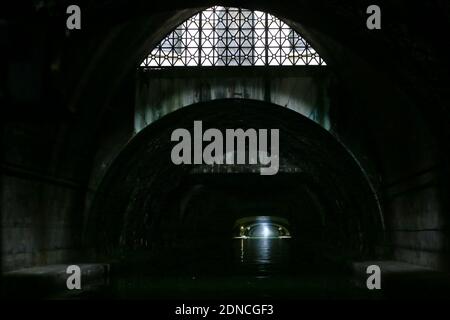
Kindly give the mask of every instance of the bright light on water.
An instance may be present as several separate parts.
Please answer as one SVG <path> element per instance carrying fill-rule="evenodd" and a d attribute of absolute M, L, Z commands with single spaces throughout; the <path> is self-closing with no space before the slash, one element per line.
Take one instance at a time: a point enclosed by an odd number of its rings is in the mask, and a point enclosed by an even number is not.
<path fill-rule="evenodd" d="M 269 237 L 271 236 L 271 232 L 268 226 L 266 225 L 263 226 L 262 235 L 264 237 Z"/>
<path fill-rule="evenodd" d="M 242 223 L 235 223 L 235 231 L 236 236 L 232 237 L 238 239 L 255 239 L 260 238 L 264 239 L 281 238 L 291 238 L 291 236 L 288 229 L 282 225 L 272 221 L 266 217 L 263 217 L 266 219 L 254 219 L 254 221 L 246 219 L 250 221 L 238 221 Z"/>

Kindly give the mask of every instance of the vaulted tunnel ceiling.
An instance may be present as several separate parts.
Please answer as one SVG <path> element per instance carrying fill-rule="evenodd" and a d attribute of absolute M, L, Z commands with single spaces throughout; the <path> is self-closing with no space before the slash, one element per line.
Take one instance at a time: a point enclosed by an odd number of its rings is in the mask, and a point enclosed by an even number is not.
<path fill-rule="evenodd" d="M 313 201 L 300 198 L 312 191 L 326 209 L 322 212 L 315 212 L 316 220 L 324 214 L 329 228 L 338 232 L 344 238 L 340 240 L 350 246 L 361 246 L 369 248 L 374 245 L 377 235 L 383 228 L 383 220 L 369 182 L 359 166 L 343 146 L 322 128 L 303 116 L 279 106 L 254 101 L 225 99 L 195 105 L 178 110 L 149 126 L 136 136 L 113 163 L 101 185 L 90 218 L 91 234 L 100 250 L 126 248 L 143 249 L 153 241 L 161 241 L 161 236 L 167 225 L 173 225 L 175 234 L 179 223 L 189 230 L 191 221 L 181 222 L 178 207 L 186 193 L 196 186 L 216 187 L 217 192 L 232 193 L 253 192 L 254 196 L 245 197 L 237 202 L 247 202 L 254 206 L 259 202 L 270 199 L 267 208 L 272 208 L 280 216 L 292 212 L 293 222 L 308 218 L 307 206 L 299 203 Z M 280 132 L 280 172 L 275 176 L 263 179 L 249 169 L 239 170 L 239 165 L 223 168 L 222 173 L 213 171 L 209 166 L 175 166 L 170 160 L 170 154 L 174 143 L 170 143 L 170 136 L 174 128 L 184 128 L 192 130 L 194 120 L 202 120 L 205 130 L 209 127 L 221 129 L 230 128 L 278 128 Z M 219 222 L 216 232 L 230 233 L 233 222 L 245 212 L 260 211 L 261 205 L 239 212 L 219 209 L 228 203 L 225 197 L 214 204 L 204 221 L 210 231 L 212 221 Z M 299 194 L 289 201 L 290 195 L 297 189 Z M 291 201 L 296 198 L 299 206 L 292 205 Z M 279 206 L 277 211 L 270 201 Z M 102 226 L 102 232 L 98 233 L 98 226 Z M 200 213 L 194 212 L 197 219 Z M 264 194 L 272 194 L 269 198 Z"/>
<path fill-rule="evenodd" d="M 262 107 L 266 112 L 259 114 L 251 107 L 242 115 L 243 106 L 234 100 L 229 111 L 212 114 L 197 108 L 188 116 L 181 110 L 135 136 L 132 128 L 135 72 L 140 63 L 152 48 L 177 25 L 196 12 L 216 4 L 210 1 L 174 1 L 167 2 L 133 1 L 82 1 L 83 30 L 67 32 L 64 27 L 66 1 L 14 3 L 18 7 L 0 11 L 7 40 L 0 45 L 6 48 L 7 84 L 0 97 L 5 117 L 4 158 L 6 200 L 2 211 L 10 213 L 5 220 L 15 228 L 24 222 L 46 220 L 30 231 L 30 243 L 23 246 L 7 243 L 8 269 L 50 260 L 45 251 L 54 234 L 62 234 L 62 230 L 46 233 L 56 225 L 48 221 L 63 216 L 69 224 L 63 238 L 73 247 L 79 246 L 83 227 L 103 229 L 100 238 L 87 236 L 88 245 L 108 246 L 106 240 L 112 239 L 113 248 L 122 240 L 125 246 L 150 234 L 148 213 L 167 226 L 180 217 L 164 218 L 164 208 L 170 208 L 170 196 L 184 188 L 195 195 L 186 206 L 186 217 L 201 209 L 202 197 L 212 202 L 240 196 L 232 192 L 236 182 L 215 186 L 205 177 L 188 178 L 189 183 L 179 186 L 179 178 L 188 176 L 187 170 L 167 164 L 168 132 L 177 125 L 190 126 L 195 116 L 202 117 L 220 127 L 235 121 L 225 122 L 232 115 L 256 126 L 279 124 L 289 137 L 284 152 L 286 165 L 300 170 L 293 180 L 282 175 L 275 185 L 288 185 L 305 195 L 294 198 L 285 197 L 281 191 L 273 195 L 275 199 L 296 204 L 285 210 L 287 215 L 295 216 L 292 207 L 305 206 L 305 212 L 326 211 L 328 207 L 356 217 L 359 225 L 347 225 L 344 218 L 341 231 L 351 230 L 349 240 L 358 239 L 360 230 L 369 244 L 373 233 L 379 230 L 379 209 L 376 199 L 360 200 L 373 194 L 360 168 L 370 168 L 369 180 L 374 184 L 386 219 L 388 248 L 397 258 L 439 268 L 450 265 L 448 257 L 440 252 L 447 250 L 449 158 L 450 120 L 448 87 L 449 53 L 445 37 L 450 21 L 450 5 L 444 1 L 411 2 L 407 1 L 377 1 L 383 11 L 382 30 L 370 31 L 365 28 L 367 1 L 329 1 L 321 0 L 277 1 L 226 1 L 220 4 L 256 9 L 273 13 L 302 34 L 324 58 L 337 84 L 333 89 L 332 121 L 333 137 L 322 134 L 298 115 L 286 118 L 283 111 Z M 223 197 L 197 189 L 203 184 L 224 193 Z M 92 217 L 87 215 L 91 198 L 96 198 Z M 106 172 L 103 186 L 97 191 L 97 184 Z M 15 259 L 24 249 L 27 260 Z M 248 185 L 259 185 L 259 181 L 248 178 Z M 118 155 L 117 160 L 108 171 L 108 164 Z M 324 202 L 324 208 L 316 207 L 315 202 Z M 22 238 L 14 234 L 10 236 L 20 242 Z M 114 195 L 111 202 L 104 197 Z M 217 214 L 225 217 L 224 209 Z M 54 247 L 66 246 L 57 242 Z M 242 214 L 236 210 L 234 218 Z M 276 203 L 267 203 L 273 209 Z"/>

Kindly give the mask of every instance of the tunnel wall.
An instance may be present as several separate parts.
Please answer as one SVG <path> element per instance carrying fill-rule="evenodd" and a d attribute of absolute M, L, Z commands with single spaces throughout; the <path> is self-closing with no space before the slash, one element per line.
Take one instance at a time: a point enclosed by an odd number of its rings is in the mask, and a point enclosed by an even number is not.
<path fill-rule="evenodd" d="M 385 187 L 384 200 L 387 216 L 388 227 L 387 240 L 388 250 L 392 252 L 392 259 L 444 270 L 448 270 L 450 263 L 448 256 L 449 240 L 447 228 L 448 222 L 448 201 L 444 200 L 449 193 L 445 191 L 444 179 L 448 180 L 448 173 L 444 172 L 440 166 L 434 166 L 402 179 Z"/>
<path fill-rule="evenodd" d="M 47 123 L 33 124 L 10 123 L 3 128 L 3 145 L 6 149 L 2 157 L 1 196 L 1 214 L 2 272 L 31 266 L 58 263 L 76 259 L 80 256 L 81 224 L 83 212 L 82 204 L 85 191 L 80 174 L 76 178 L 70 173 L 74 169 L 64 166 L 62 159 L 53 149 L 54 144 L 64 144 L 60 139 L 61 135 L 64 130 L 63 126 Z M 76 155 L 72 155 L 72 160 L 77 161 Z M 61 168 L 65 174 L 60 173 Z"/>
<path fill-rule="evenodd" d="M 225 98 L 234 98 L 251 99 L 269 102 L 294 110 L 314 121 L 326 129 L 330 129 L 328 89 L 331 75 L 325 67 L 318 66 L 314 67 L 296 67 L 292 68 L 274 67 L 263 68 L 233 67 L 222 70 L 215 68 L 184 68 L 184 70 L 176 69 L 138 71 L 135 114 L 135 131 L 138 132 L 148 125 L 165 115 L 182 107 L 196 103 Z"/>
<path fill-rule="evenodd" d="M 337 104 L 332 105 L 333 131 L 350 150 L 367 171 L 377 191 L 385 221 L 385 238 L 379 249 L 385 258 L 424 266 L 447 271 L 449 267 L 448 255 L 449 243 L 447 228 L 449 216 L 448 205 L 448 187 L 449 175 L 443 161 L 446 148 L 439 148 L 439 139 L 429 123 L 429 113 L 419 109 L 415 99 L 398 88 L 393 81 L 384 79 L 374 70 L 370 78 L 365 78 L 363 87 L 361 81 L 356 81 L 348 85 L 345 80 L 339 83 L 343 86 L 333 93 L 332 102 Z M 342 62 L 344 66 L 353 63 L 362 65 L 357 70 L 365 70 L 365 63 L 356 57 L 349 55 Z M 365 77 L 354 72 L 350 75 L 345 72 L 341 75 L 344 79 L 352 76 Z M 377 88 L 376 93 L 370 88 Z"/>

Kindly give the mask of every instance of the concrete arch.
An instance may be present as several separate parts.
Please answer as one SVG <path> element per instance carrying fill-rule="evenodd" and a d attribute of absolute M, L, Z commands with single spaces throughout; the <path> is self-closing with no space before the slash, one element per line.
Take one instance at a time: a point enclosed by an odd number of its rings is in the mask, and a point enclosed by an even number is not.
<path fill-rule="evenodd" d="M 308 207 L 317 208 L 309 194 L 313 193 L 328 210 L 326 210 L 327 229 L 321 231 L 330 232 L 323 245 L 340 243 L 342 252 L 361 258 L 374 253 L 374 248 L 382 235 L 382 224 L 377 204 L 370 187 L 358 165 L 338 141 L 324 129 L 296 112 L 277 106 L 257 101 L 234 99 L 224 99 L 197 104 L 172 112 L 145 128 L 130 141 L 111 166 L 100 187 L 95 199 L 88 226 L 91 230 L 86 240 L 90 246 L 94 245 L 102 253 L 132 252 L 136 250 L 152 250 L 156 247 L 177 246 L 177 233 L 180 229 L 180 208 L 183 196 L 200 185 L 207 185 L 206 190 L 223 190 L 216 192 L 247 203 L 250 207 L 256 205 L 259 210 L 274 208 L 274 204 L 286 202 L 285 212 L 280 214 L 291 216 L 293 226 L 302 214 L 289 204 L 296 203 L 304 209 L 304 216 L 322 214 L 313 210 L 308 212 Z M 190 128 L 194 120 L 202 119 L 205 126 L 218 128 L 249 127 L 262 128 L 279 127 L 282 170 L 273 178 L 260 180 L 259 174 L 240 172 L 249 185 L 247 192 L 253 188 L 258 189 L 244 200 L 232 189 L 241 187 L 225 175 L 217 177 L 207 174 L 193 174 L 190 166 L 176 166 L 170 163 L 170 133 L 175 128 Z M 203 220 L 218 229 L 212 232 L 219 242 L 224 240 L 217 235 L 229 233 L 235 220 L 246 212 L 228 208 L 233 213 L 228 216 L 218 207 L 214 209 L 207 206 L 187 217 L 199 217 L 196 222 Z M 297 188 L 296 197 L 287 199 L 283 193 L 276 191 L 281 186 L 288 188 Z M 215 203 L 215 192 L 211 191 L 200 197 L 198 203 Z M 183 217 L 184 229 L 189 229 L 189 220 Z M 273 204 L 270 197 L 260 195 L 273 192 Z M 307 234 L 314 236 L 315 228 Z"/>

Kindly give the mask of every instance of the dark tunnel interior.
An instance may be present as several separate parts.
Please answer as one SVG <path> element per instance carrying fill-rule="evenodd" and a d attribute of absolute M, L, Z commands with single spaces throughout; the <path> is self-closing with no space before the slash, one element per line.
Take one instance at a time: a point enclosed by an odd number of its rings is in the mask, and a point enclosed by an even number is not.
<path fill-rule="evenodd" d="M 450 29 L 450 5 L 439 0 L 415 5 L 405 1 L 377 1 L 383 13 L 381 30 L 369 30 L 366 26 L 368 1 L 226 1 L 219 3 L 201 0 L 152 3 L 143 1 L 85 1 L 80 1 L 82 29 L 67 30 L 67 1 L 17 2 L 16 6 L 0 11 L 0 49 L 7 54 L 0 64 L 0 94 L 2 134 L 1 177 L 1 240 L 2 298 L 66 299 L 121 299 L 302 298 L 343 299 L 449 298 L 450 281 L 449 228 L 449 157 L 450 119 L 448 87 L 449 52 L 440 33 Z M 280 130 L 277 174 L 261 175 L 266 164 L 252 163 L 250 145 L 220 154 L 225 158 L 247 152 L 246 164 L 174 164 L 174 132 L 181 128 L 188 131 L 194 156 L 197 150 L 195 121 L 205 130 Z M 227 44 L 222 49 L 239 51 L 223 59 L 217 45 L 199 47 L 210 38 L 205 32 L 233 31 L 232 23 L 242 23 L 234 29 L 255 36 L 250 48 L 243 46 L 248 34 L 235 45 Z M 80 266 L 83 290 L 69 290 L 66 285 L 68 265 Z M 368 290 L 368 267 L 375 265 L 381 269 L 382 290 Z M 258 54 L 278 50 L 258 65 Z M 209 50 L 222 58 L 208 66 Z M 262 150 L 260 144 L 254 155 L 273 154 L 275 149 Z M 220 21 L 213 27 L 205 27 L 211 16 Z M 297 53 L 308 62 L 290 63 Z M 299 54 L 294 39 L 301 39 L 303 53 Z M 269 45 L 272 29 L 278 32 L 273 38 L 277 45 Z M 283 36 L 291 51 L 283 53 Z M 244 64 L 250 53 L 252 49 L 252 63 Z M 189 65 L 188 55 L 200 65 Z M 265 38 L 257 32 L 264 25 Z"/>
<path fill-rule="evenodd" d="M 301 262 L 291 268 L 297 272 L 302 268 L 317 270 L 322 265 L 336 264 L 335 270 L 346 270 L 348 261 L 373 257 L 375 247 L 383 233 L 382 221 L 376 200 L 361 169 L 342 145 L 321 127 L 295 112 L 261 102 L 225 99 L 186 107 L 169 115 L 149 126 L 130 142 L 111 166 L 99 189 L 88 224 L 92 229 L 87 240 L 94 244 L 99 254 L 118 254 L 124 259 L 143 258 L 149 262 L 133 262 L 147 269 L 152 260 L 166 261 L 161 265 L 166 271 L 173 267 L 175 273 L 211 274 L 216 275 L 232 270 L 234 243 L 232 232 L 234 222 L 250 215 L 282 217 L 288 220 L 293 237 L 290 245 Z M 203 120 L 203 128 L 231 128 L 238 123 L 240 128 L 269 128 L 275 126 L 280 129 L 280 147 L 284 152 L 280 156 L 280 170 L 275 176 L 261 176 L 253 167 L 237 165 L 222 169 L 219 165 L 177 166 L 167 161 L 171 152 L 170 134 L 173 128 L 190 128 L 195 120 Z"/>

